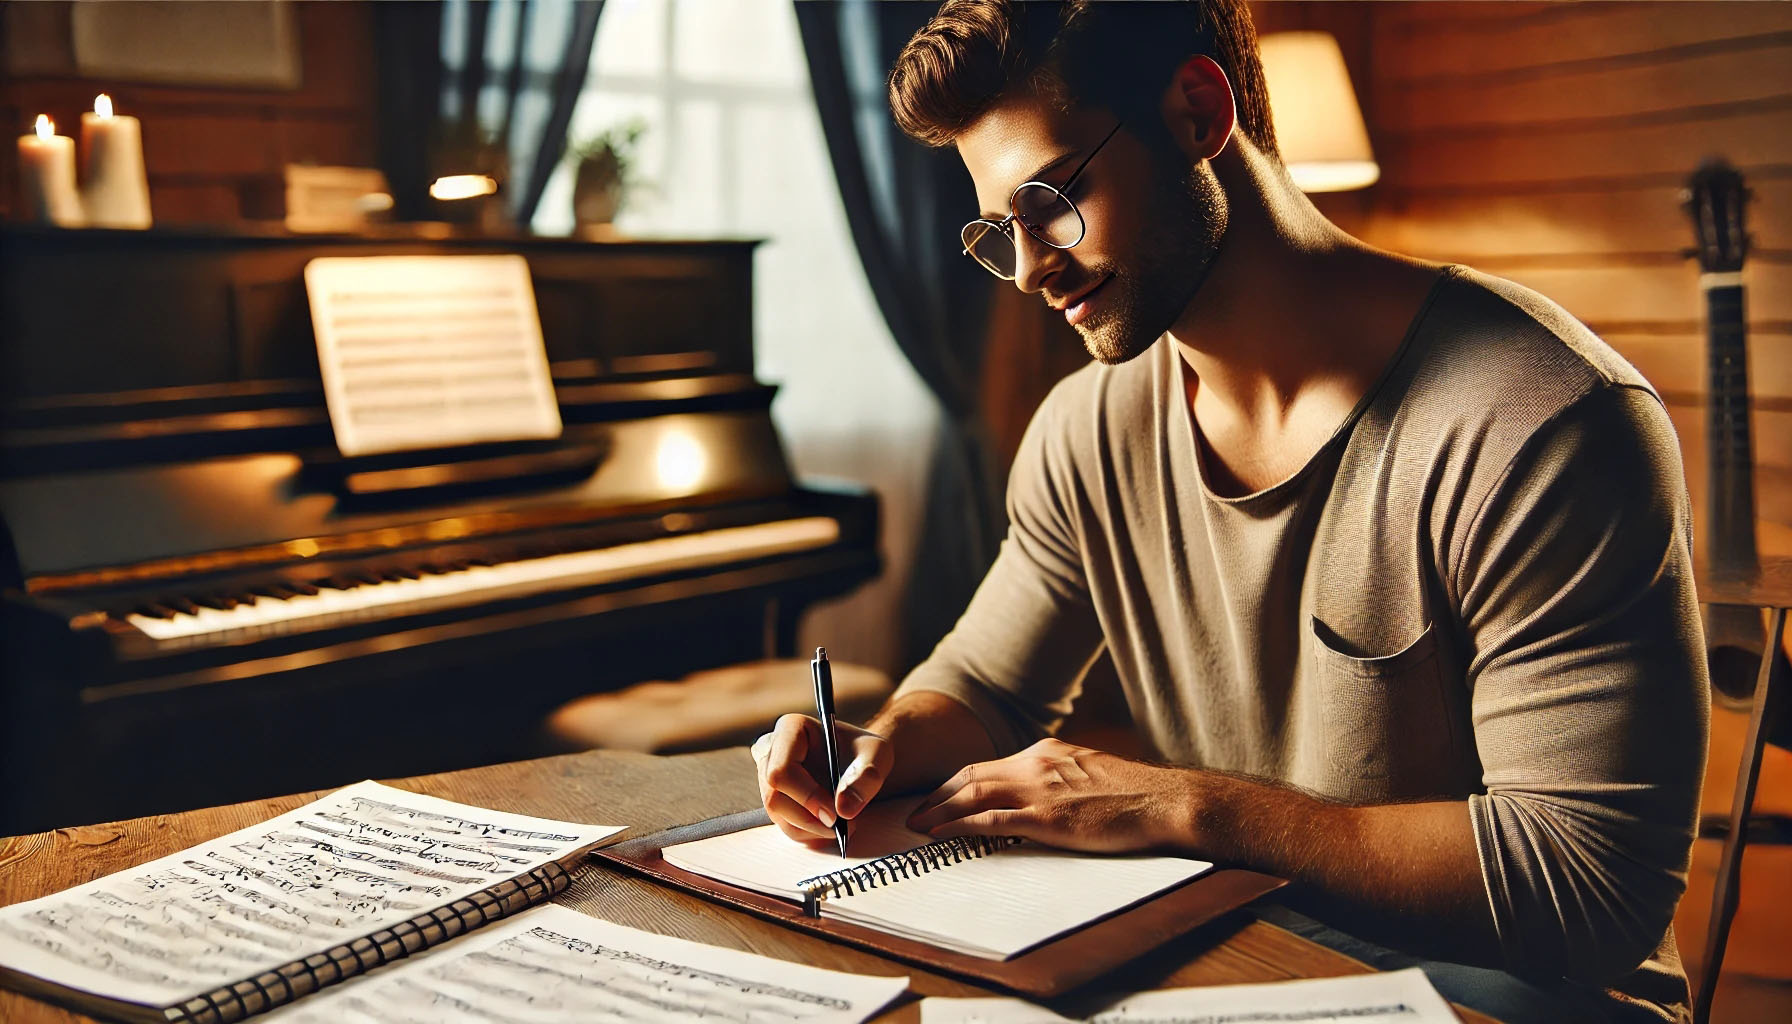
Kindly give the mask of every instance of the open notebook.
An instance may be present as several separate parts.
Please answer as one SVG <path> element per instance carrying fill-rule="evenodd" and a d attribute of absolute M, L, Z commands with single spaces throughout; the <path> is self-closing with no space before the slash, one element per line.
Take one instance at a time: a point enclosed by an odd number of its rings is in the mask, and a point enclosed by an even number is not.
<path fill-rule="evenodd" d="M 813 847 L 788 839 L 770 824 L 666 847 L 660 853 L 670 865 L 752 891 L 798 902 L 814 899 L 824 915 L 987 960 L 1006 960 L 1054 938 L 1122 910 L 1210 870 L 1211 863 L 1178 857 L 1085 855 L 1012 840 L 934 839 L 906 828 L 904 822 L 918 800 L 910 799 L 872 805 L 855 823 L 847 860 L 830 847 Z"/>

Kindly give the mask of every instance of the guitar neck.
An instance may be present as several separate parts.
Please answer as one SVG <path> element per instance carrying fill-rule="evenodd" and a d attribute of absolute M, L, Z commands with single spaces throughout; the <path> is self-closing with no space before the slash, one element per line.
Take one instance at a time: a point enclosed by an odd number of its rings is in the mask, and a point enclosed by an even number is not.
<path fill-rule="evenodd" d="M 1743 289 L 1739 274 L 1707 273 L 1700 278 L 1707 305 L 1709 392 L 1707 410 L 1707 436 L 1709 463 L 1708 517 L 1711 561 L 1714 565 L 1745 570 L 1756 564 L 1755 521 Z"/>

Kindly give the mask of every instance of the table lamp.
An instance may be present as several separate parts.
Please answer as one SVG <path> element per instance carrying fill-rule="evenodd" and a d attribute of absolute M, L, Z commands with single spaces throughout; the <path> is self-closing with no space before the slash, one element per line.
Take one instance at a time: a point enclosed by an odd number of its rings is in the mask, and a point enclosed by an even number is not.
<path fill-rule="evenodd" d="M 1311 30 L 1268 34 L 1260 38 L 1261 56 L 1271 102 L 1275 131 L 1282 159 L 1296 185 L 1307 193 L 1344 191 L 1368 187 L 1380 177 L 1365 126 L 1339 46 L 1331 34 Z"/>

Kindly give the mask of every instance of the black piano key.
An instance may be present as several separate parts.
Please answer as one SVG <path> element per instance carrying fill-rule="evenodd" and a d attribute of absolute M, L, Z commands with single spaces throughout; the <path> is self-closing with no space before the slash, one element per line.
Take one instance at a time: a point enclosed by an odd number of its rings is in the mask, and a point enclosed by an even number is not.
<path fill-rule="evenodd" d="M 131 613 L 146 617 L 166 620 L 174 617 L 176 613 L 173 609 L 161 604 L 153 603 L 146 603 L 135 608 Z"/>
<path fill-rule="evenodd" d="M 236 607 L 239 602 L 230 596 L 223 594 L 208 594 L 194 597 L 194 602 L 204 607 L 220 610 L 228 610 Z"/>
<path fill-rule="evenodd" d="M 179 596 L 164 599 L 161 603 L 178 612 L 191 615 L 196 614 L 200 611 L 200 606 L 193 601 Z"/>
<path fill-rule="evenodd" d="M 377 574 L 381 581 L 391 582 L 395 582 L 410 578 L 415 578 L 397 570 L 397 569 L 381 569 Z"/>
<path fill-rule="evenodd" d="M 295 594 L 313 596 L 319 593 L 319 587 L 310 582 L 295 580 L 285 583 L 282 588 L 290 592 L 282 597 L 289 597 Z"/>
<path fill-rule="evenodd" d="M 346 575 L 334 575 L 316 578 L 311 581 L 315 588 L 338 590 L 349 590 L 360 584 Z"/>
<path fill-rule="evenodd" d="M 420 573 L 424 575 L 442 575 L 450 571 L 444 563 L 434 562 L 426 562 L 418 566 Z"/>
<path fill-rule="evenodd" d="M 399 567 L 392 570 L 400 578 L 413 580 L 420 579 L 422 574 L 417 569 L 406 567 Z"/>

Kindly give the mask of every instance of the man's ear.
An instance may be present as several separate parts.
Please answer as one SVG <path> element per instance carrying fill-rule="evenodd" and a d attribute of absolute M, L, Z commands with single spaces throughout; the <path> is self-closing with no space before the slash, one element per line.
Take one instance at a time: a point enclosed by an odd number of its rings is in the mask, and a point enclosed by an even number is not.
<path fill-rule="evenodd" d="M 1233 90 L 1223 69 L 1210 57 L 1199 55 L 1190 58 L 1178 67 L 1162 99 L 1162 112 L 1168 129 L 1180 148 L 1194 161 L 1211 160 L 1225 149 L 1236 126 L 1236 111 Z"/>

